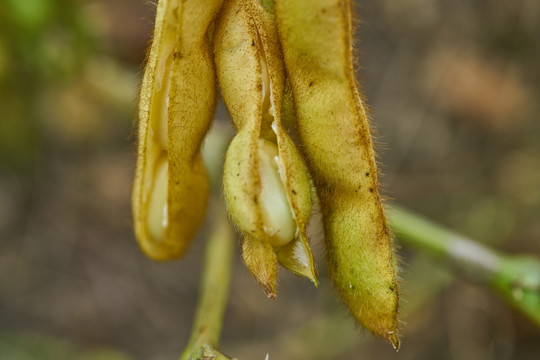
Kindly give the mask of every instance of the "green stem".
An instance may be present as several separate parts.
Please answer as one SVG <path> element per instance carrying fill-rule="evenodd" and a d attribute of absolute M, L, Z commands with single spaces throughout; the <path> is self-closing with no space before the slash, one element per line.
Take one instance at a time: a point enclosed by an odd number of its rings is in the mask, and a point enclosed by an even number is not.
<path fill-rule="evenodd" d="M 540 259 L 530 256 L 511 256 L 500 253 L 481 244 L 444 228 L 439 225 L 396 205 L 392 205 L 388 210 L 389 218 L 392 229 L 402 241 L 416 247 L 420 250 L 433 256 L 447 260 L 451 263 L 452 267 L 466 278 L 488 286 L 498 293 L 513 306 L 540 326 Z"/>
<path fill-rule="evenodd" d="M 422 217 L 396 205 L 392 205 L 388 210 L 388 214 L 391 226 L 393 230 L 401 240 L 418 248 L 424 252 L 440 258 L 445 258 L 451 261 L 455 268 L 464 273 L 468 277 L 472 277 L 477 281 L 481 281 L 489 279 L 496 268 L 500 267 L 501 259 L 499 255 L 494 251 L 478 243 L 444 228 L 440 225 L 430 221 Z"/>
<path fill-rule="evenodd" d="M 227 220 L 225 209 L 217 201 L 213 204 L 215 209 L 213 216 L 214 229 L 207 243 L 205 262 L 196 313 L 191 335 L 189 342 L 181 357 L 181 360 L 216 359 L 230 359 L 217 351 L 223 320 L 224 313 L 228 298 L 235 244 L 233 232 Z"/>

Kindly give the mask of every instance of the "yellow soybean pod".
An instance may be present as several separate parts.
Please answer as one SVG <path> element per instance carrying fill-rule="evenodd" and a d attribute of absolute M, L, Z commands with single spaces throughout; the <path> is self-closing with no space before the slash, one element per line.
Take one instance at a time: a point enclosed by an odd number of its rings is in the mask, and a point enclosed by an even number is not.
<path fill-rule="evenodd" d="M 222 0 L 211 0 L 203 2 L 196 0 L 160 0 L 157 9 L 154 36 L 142 83 L 139 106 L 137 167 L 132 197 L 132 203 L 136 237 L 143 251 L 150 257 L 157 260 L 166 260 L 179 257 L 183 255 L 204 218 L 209 190 L 208 178 L 201 158 L 200 147 L 214 114 L 216 102 L 216 87 L 209 40 L 209 28 L 221 6 Z"/>
<path fill-rule="evenodd" d="M 281 107 L 285 83 L 284 68 L 274 21 L 257 0 L 228 0 L 216 24 L 214 44 L 217 73 L 222 95 L 238 131 L 227 151 L 224 169 L 224 191 L 229 212 L 243 235 L 242 251 L 244 260 L 248 268 L 262 285 L 269 297 L 276 297 L 277 262 L 297 274 L 307 277 L 317 285 L 312 253 L 304 230 L 311 212 L 311 198 L 307 171 L 299 154 L 281 122 Z"/>
<path fill-rule="evenodd" d="M 352 44 L 351 3 L 347 0 L 275 0 L 276 19 L 287 71 L 294 98 L 298 120 L 297 127 L 309 167 L 312 172 L 320 202 L 324 222 L 328 264 L 335 286 L 352 314 L 364 327 L 390 341 L 395 347 L 399 347 L 398 326 L 398 289 L 390 234 L 378 190 L 377 171 L 369 125 L 364 103 L 357 89 L 353 67 Z"/>

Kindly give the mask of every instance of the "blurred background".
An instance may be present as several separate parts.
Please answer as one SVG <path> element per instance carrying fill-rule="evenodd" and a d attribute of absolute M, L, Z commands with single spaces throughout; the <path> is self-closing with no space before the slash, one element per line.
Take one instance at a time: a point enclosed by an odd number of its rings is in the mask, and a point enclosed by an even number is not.
<path fill-rule="evenodd" d="M 132 230 L 130 195 L 135 163 L 136 98 L 156 6 L 148 0 L 3 0 L 0 6 L 0 359 L 177 359 L 188 340 L 197 294 L 205 230 L 213 219 L 209 219 L 185 259 L 161 265 L 146 258 L 137 247 Z M 357 29 L 360 79 L 376 125 L 384 195 L 478 241 L 510 253 L 540 254 L 540 4 L 535 0 L 390 0 L 368 1 L 357 1 L 360 20 Z M 540 330 L 488 290 L 450 275 L 443 261 L 435 261 L 404 245 L 398 250 L 402 259 L 404 340 L 400 353 L 354 325 L 335 296 L 325 268 L 322 244 L 316 235 L 313 244 L 322 281 L 318 291 L 308 281 L 282 271 L 277 301 L 268 301 L 237 257 L 220 350 L 241 359 L 296 359 L 473 359 L 477 360 L 536 359 L 540 358 Z M 215 121 L 228 122 L 226 110 L 220 105 Z"/>

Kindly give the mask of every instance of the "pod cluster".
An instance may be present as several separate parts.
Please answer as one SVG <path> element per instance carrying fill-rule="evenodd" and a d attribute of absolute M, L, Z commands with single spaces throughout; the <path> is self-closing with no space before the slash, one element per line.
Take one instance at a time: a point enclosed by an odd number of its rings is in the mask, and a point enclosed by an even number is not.
<path fill-rule="evenodd" d="M 153 259 L 164 260 L 181 257 L 204 219 L 210 183 L 201 157 L 200 148 L 214 113 L 218 84 L 237 131 L 227 151 L 224 167 L 223 188 L 228 210 L 242 237 L 242 253 L 245 264 L 270 297 L 275 297 L 278 277 L 278 264 L 318 285 L 316 270 L 306 230 L 314 199 L 318 198 L 323 217 L 329 270 L 337 290 L 353 316 L 367 329 L 399 346 L 398 327 L 398 290 L 391 238 L 378 190 L 377 171 L 366 110 L 355 81 L 352 50 L 351 3 L 347 0 L 277 0 L 273 2 L 256 0 L 159 0 L 154 35 L 141 90 L 137 170 L 132 198 L 136 236 L 144 252 Z"/>

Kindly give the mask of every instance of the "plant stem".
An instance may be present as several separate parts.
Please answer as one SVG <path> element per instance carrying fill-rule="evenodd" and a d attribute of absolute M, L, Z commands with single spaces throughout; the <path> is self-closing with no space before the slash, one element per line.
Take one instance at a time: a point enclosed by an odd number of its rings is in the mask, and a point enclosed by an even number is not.
<path fill-rule="evenodd" d="M 435 257 L 446 259 L 451 263 L 452 267 L 466 278 L 488 286 L 498 293 L 514 307 L 540 326 L 540 259 L 530 256 L 511 256 L 500 253 L 477 242 L 455 233 L 441 226 L 396 205 L 392 205 L 388 210 L 391 227 L 401 240 Z"/>
<path fill-rule="evenodd" d="M 235 244 L 233 232 L 228 222 L 225 210 L 220 202 L 214 201 L 213 221 L 214 227 L 207 244 L 205 260 L 196 313 L 191 335 L 189 342 L 181 357 L 181 360 L 212 359 L 230 359 L 217 351 L 223 320 L 224 313 L 229 294 L 229 288 L 232 270 L 234 248 Z"/>
<path fill-rule="evenodd" d="M 391 227 L 401 240 L 414 246 L 426 253 L 439 258 L 447 258 L 460 271 L 465 273 L 468 277 L 472 277 L 479 281 L 489 278 L 495 269 L 499 267 L 501 260 L 499 255 L 494 251 L 474 241 L 457 234 L 408 210 L 396 205 L 392 205 L 388 210 L 388 214 Z"/>

